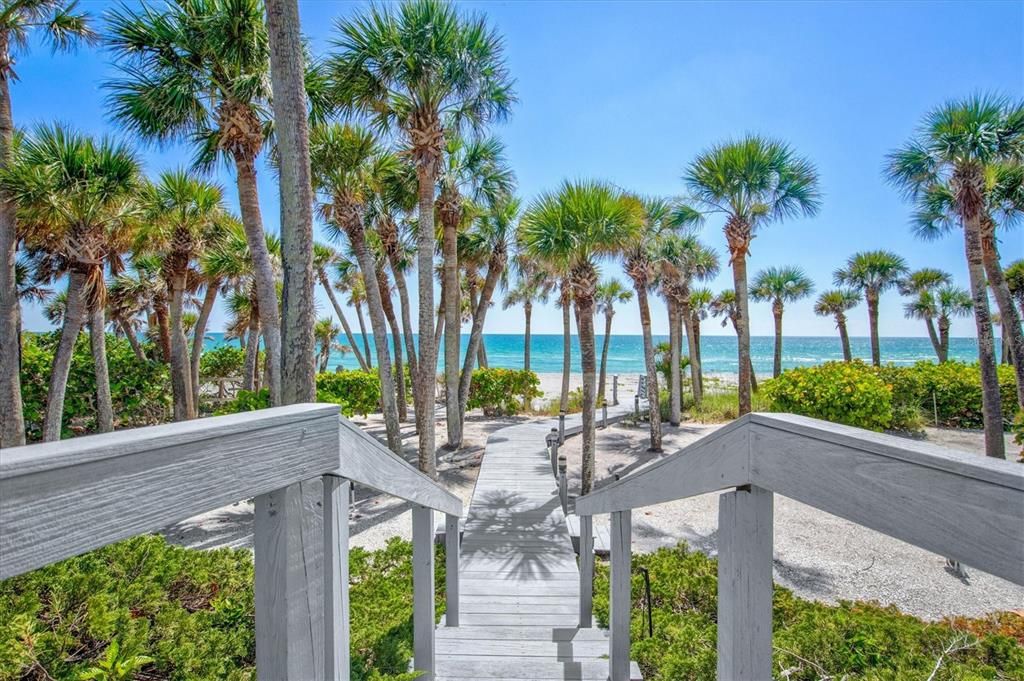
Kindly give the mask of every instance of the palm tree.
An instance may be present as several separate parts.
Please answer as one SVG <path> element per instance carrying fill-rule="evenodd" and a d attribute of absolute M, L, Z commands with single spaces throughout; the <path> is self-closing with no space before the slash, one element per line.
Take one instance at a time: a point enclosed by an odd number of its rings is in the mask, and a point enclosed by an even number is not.
<path fill-rule="evenodd" d="M 609 349 L 612 325 L 616 304 L 623 304 L 631 300 L 633 296 L 633 292 L 625 287 L 619 280 L 612 278 L 606 280 L 599 285 L 596 292 L 596 312 L 604 314 L 605 325 L 600 365 L 600 370 L 597 391 L 597 397 L 599 405 L 607 404 L 605 394 L 607 359 Z"/>
<path fill-rule="evenodd" d="M 951 285 L 947 285 L 937 290 L 934 295 L 937 312 L 940 349 L 941 350 L 940 361 L 945 362 L 948 358 L 948 354 L 951 320 L 955 317 L 969 317 L 973 312 L 973 304 L 971 296 L 967 290 Z"/>
<path fill-rule="evenodd" d="M 394 130 L 401 137 L 403 149 L 415 161 L 418 185 L 418 223 L 417 256 L 419 303 L 419 374 L 414 386 L 419 422 L 419 468 L 432 476 L 436 475 L 433 397 L 438 353 L 432 334 L 425 332 L 434 326 L 433 262 L 435 245 L 434 209 L 435 191 L 447 137 L 458 136 L 465 127 L 480 130 L 490 121 L 504 119 L 514 98 L 500 39 L 481 16 L 465 17 L 446 0 L 406 0 L 396 6 L 375 5 L 353 17 L 338 22 L 335 50 L 326 63 L 339 105 L 367 115 L 379 130 Z"/>
<path fill-rule="evenodd" d="M 533 202 L 523 218 L 520 228 L 520 241 L 527 256 L 546 259 L 559 271 L 564 272 L 570 286 L 578 330 L 583 378 L 583 421 L 582 444 L 583 449 L 582 494 L 589 493 L 592 487 L 594 474 L 595 423 L 594 419 L 596 368 L 593 317 L 598 281 L 596 258 L 620 252 L 637 237 L 643 218 L 634 201 L 628 201 L 608 185 L 592 181 L 566 181 L 557 192 L 543 194 Z"/>
<path fill-rule="evenodd" d="M 83 42 L 90 43 L 96 39 L 91 27 L 89 15 L 78 11 L 75 0 L 6 0 L 0 7 L 0 174 L 6 172 L 13 162 L 15 130 L 10 97 L 10 84 L 19 79 L 14 67 L 16 54 L 26 52 L 34 33 L 55 51 L 69 52 Z M 23 413 L 20 385 L 20 338 L 21 318 L 15 270 L 18 238 L 16 231 L 16 206 L 7 196 L 0 192 L 0 413 L 6 415 L 0 421 L 0 449 L 25 444 Z"/>
<path fill-rule="evenodd" d="M 335 264 L 338 277 L 334 285 L 338 292 L 348 292 L 347 304 L 355 309 L 361 337 L 365 353 L 364 357 L 368 371 L 372 371 L 373 367 L 370 351 L 369 338 L 366 329 L 364 316 L 362 310 L 363 306 L 366 302 L 366 287 L 356 264 L 347 259 L 339 259 Z"/>
<path fill-rule="evenodd" d="M 518 278 L 515 286 L 508 290 L 503 302 L 503 309 L 522 304 L 524 315 L 524 370 L 530 372 L 531 344 L 531 327 L 533 306 L 535 302 L 547 303 L 552 287 L 552 283 L 542 270 L 534 266 L 530 259 L 518 256 L 514 259 L 515 267 L 518 271 Z M 529 408 L 529 399 L 524 396 L 524 408 Z"/>
<path fill-rule="evenodd" d="M 809 160 L 797 156 L 793 149 L 783 142 L 758 136 L 749 136 L 741 140 L 718 145 L 703 153 L 689 166 L 684 179 L 692 194 L 709 211 L 726 215 L 724 231 L 729 248 L 736 299 L 736 327 L 738 336 L 739 396 L 738 414 L 742 415 L 751 412 L 751 380 L 750 337 L 746 261 L 751 241 L 758 230 L 773 221 L 801 215 L 811 217 L 819 211 L 821 200 L 817 170 Z"/>
<path fill-rule="evenodd" d="M 463 431 L 459 395 L 460 371 L 461 313 L 458 248 L 458 233 L 473 209 L 467 204 L 486 202 L 495 203 L 514 189 L 514 177 L 505 158 L 503 144 L 495 138 L 468 141 L 459 136 L 451 135 L 447 138 L 438 176 L 438 195 L 435 206 L 442 228 L 442 260 L 445 297 L 442 301 L 445 320 L 444 335 L 447 447 L 456 450 L 461 444 Z"/>
<path fill-rule="evenodd" d="M 750 293 L 755 301 L 771 301 L 774 320 L 775 338 L 773 372 L 773 377 L 777 377 L 781 374 L 783 333 L 782 324 L 785 303 L 792 302 L 808 297 L 813 291 L 813 281 L 798 267 L 788 266 L 786 267 L 770 267 L 761 271 L 755 276 Z"/>
<path fill-rule="evenodd" d="M 389 350 L 383 298 L 390 293 L 379 286 L 376 262 L 366 240 L 367 208 L 372 196 L 380 190 L 385 175 L 391 172 L 396 159 L 385 151 L 372 132 L 354 125 L 331 124 L 315 128 L 311 137 L 311 151 L 314 186 L 320 202 L 318 209 L 327 222 L 328 231 L 336 236 L 343 233 L 349 242 L 362 275 L 376 352 L 388 446 L 397 454 L 401 454 L 401 440 L 398 408 Z"/>
<path fill-rule="evenodd" d="M 1008 265 L 1004 270 L 1005 276 L 1009 291 L 1020 309 L 1021 315 L 1024 316 L 1024 260 L 1016 260 Z"/>
<path fill-rule="evenodd" d="M 102 433 L 113 429 L 113 416 L 106 360 L 104 311 L 106 294 L 104 263 L 112 264 L 115 275 L 120 267 L 120 257 L 132 235 L 132 222 L 136 215 L 136 196 L 140 183 L 139 164 L 133 151 L 123 144 L 107 138 L 98 141 L 61 126 L 41 126 L 21 144 L 16 162 L 2 177 L 2 187 L 18 206 L 19 232 L 28 247 L 42 250 L 51 258 L 54 272 L 68 273 L 68 308 L 51 374 L 43 432 L 44 441 L 58 440 L 61 434 L 64 398 L 74 344 L 84 319 L 89 318 L 97 387 L 98 428 Z"/>
<path fill-rule="evenodd" d="M 359 365 L 364 371 L 368 371 L 369 367 L 359 349 L 343 310 L 335 294 L 327 273 L 327 267 L 336 262 L 338 255 L 333 248 L 325 244 L 315 242 L 314 247 L 313 267 L 317 279 L 326 293 L 335 313 L 338 317 L 347 339 L 351 350 L 355 355 Z"/>
<path fill-rule="evenodd" d="M 701 287 L 691 290 L 689 302 L 691 320 L 690 327 L 693 338 L 693 347 L 691 363 L 696 362 L 697 388 L 703 396 L 703 383 L 701 349 L 701 322 L 707 317 L 714 295 L 710 288 Z"/>
<path fill-rule="evenodd" d="M 138 339 L 138 335 L 142 325 L 138 317 L 147 307 L 148 301 L 140 296 L 136 278 L 126 273 L 122 273 L 107 283 L 107 317 L 115 326 L 115 330 L 125 337 L 129 342 L 137 358 L 141 361 L 147 361 L 147 357 Z"/>
<path fill-rule="evenodd" d="M 952 199 L 953 212 L 959 219 L 963 230 L 978 339 L 987 456 L 1005 458 L 1001 404 L 995 356 L 994 341 L 986 284 L 984 223 L 986 219 L 986 166 L 1019 155 L 1023 133 L 1024 104 L 997 97 L 983 95 L 946 103 L 929 113 L 917 135 L 903 147 L 889 154 L 886 168 L 889 179 L 911 199 L 927 203 L 929 193 L 947 187 Z M 1024 374 L 1017 372 L 1018 399 L 1024 406 Z"/>
<path fill-rule="evenodd" d="M 327 371 L 330 354 L 333 349 L 339 349 L 345 347 L 336 343 L 336 339 L 342 331 L 341 327 L 335 325 L 332 319 L 328 317 L 318 320 L 314 328 L 314 336 L 319 349 L 317 354 L 318 366 L 318 371 L 322 373 Z"/>
<path fill-rule="evenodd" d="M 881 293 L 897 286 L 909 271 L 905 260 L 893 252 L 882 250 L 858 252 L 849 258 L 845 267 L 835 271 L 833 276 L 836 286 L 848 286 L 862 292 L 867 303 L 872 361 L 875 366 L 881 365 L 878 323 L 879 302 Z"/>
<path fill-rule="evenodd" d="M 198 3 L 170 3 L 157 10 L 145 4 L 135 11 L 123 6 L 107 13 L 107 40 L 122 76 L 107 83 L 114 118 L 142 138 L 157 141 L 187 141 L 196 147 L 196 166 L 210 168 L 220 155 L 234 163 L 242 220 L 253 261 L 260 320 L 266 350 L 271 404 L 280 404 L 280 322 L 274 268 L 266 248 L 256 177 L 256 161 L 271 130 L 268 104 L 270 99 L 269 52 L 263 5 L 259 0 L 214 0 Z"/>
<path fill-rule="evenodd" d="M 923 268 L 912 272 L 897 284 L 900 293 L 909 296 L 916 296 L 916 299 L 904 306 L 905 314 L 907 318 L 921 319 L 925 322 L 929 337 L 940 363 L 946 361 L 942 354 L 938 335 L 935 326 L 935 317 L 934 292 L 941 286 L 949 285 L 952 277 L 944 271 L 934 268 Z"/>
<path fill-rule="evenodd" d="M 191 378 L 191 369 L 182 317 L 186 293 L 186 280 L 195 261 L 207 245 L 218 240 L 223 212 L 221 188 L 216 185 L 191 175 L 182 169 L 161 173 L 158 183 L 148 186 L 142 198 L 145 215 L 136 238 L 137 250 L 159 254 L 162 260 L 162 276 L 166 283 L 170 298 L 169 314 L 171 341 L 170 361 L 174 419 L 178 421 L 196 418 L 197 412 Z"/>
<path fill-rule="evenodd" d="M 709 307 L 709 311 L 713 317 L 723 317 L 720 325 L 724 327 L 730 323 L 739 338 L 739 323 L 738 325 L 739 312 L 738 305 L 735 293 L 732 289 L 725 289 L 713 298 Z M 753 367 L 752 361 L 748 356 L 748 364 L 751 381 L 752 391 L 757 391 L 757 381 L 756 374 Z"/>
<path fill-rule="evenodd" d="M 514 197 L 499 196 L 488 207 L 486 212 L 477 219 L 475 229 L 468 233 L 462 246 L 469 262 L 480 262 L 486 257 L 486 273 L 472 315 L 471 331 L 459 385 L 460 422 L 464 416 L 471 386 L 473 362 L 482 345 L 484 323 L 497 285 L 505 273 L 509 243 L 514 235 L 515 224 L 520 212 L 520 201 Z"/>
<path fill-rule="evenodd" d="M 846 312 L 858 305 L 861 300 L 860 292 L 853 289 L 833 289 L 821 293 L 816 301 L 814 310 L 817 315 L 834 317 L 840 336 L 844 359 L 847 363 L 852 361 L 852 356 L 847 328 Z"/>

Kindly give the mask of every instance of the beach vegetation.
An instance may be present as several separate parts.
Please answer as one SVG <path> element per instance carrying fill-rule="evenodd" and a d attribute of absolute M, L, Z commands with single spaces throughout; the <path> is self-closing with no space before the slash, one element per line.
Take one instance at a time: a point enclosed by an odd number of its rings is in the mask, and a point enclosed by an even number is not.
<path fill-rule="evenodd" d="M 850 362 L 830 362 L 816 366 L 790 369 L 763 384 L 761 390 L 772 411 L 800 414 L 833 422 L 882 432 L 893 424 L 893 389 L 860 361 Z"/>
<path fill-rule="evenodd" d="M 341 370 L 316 374 L 316 402 L 339 404 L 342 415 L 349 417 L 359 414 L 364 415 L 378 411 L 381 396 L 380 379 L 373 373 L 356 370 Z M 270 406 L 270 397 L 268 388 L 257 390 L 239 390 L 234 399 L 224 404 L 214 412 L 218 415 L 229 414 L 266 408 Z"/>
<path fill-rule="evenodd" d="M 540 380 L 533 371 L 497 368 L 475 369 L 470 385 L 467 409 L 481 409 L 485 416 L 510 416 L 522 412 L 524 398 L 531 401 L 544 395 L 539 389 Z"/>

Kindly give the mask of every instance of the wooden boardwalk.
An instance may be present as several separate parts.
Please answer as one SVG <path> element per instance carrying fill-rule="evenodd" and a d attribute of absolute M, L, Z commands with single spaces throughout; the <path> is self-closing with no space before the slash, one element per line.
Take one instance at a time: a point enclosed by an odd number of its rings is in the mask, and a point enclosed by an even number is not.
<path fill-rule="evenodd" d="M 437 630 L 436 679 L 575 680 L 608 680 L 609 635 L 597 628 L 579 629 L 579 573 L 544 438 L 558 422 L 554 420 L 516 425 L 494 432 L 489 438 L 465 524 L 460 563 L 460 619 L 458 628 L 441 625 Z M 609 407 L 609 420 L 616 420 L 632 411 L 632 406 Z M 566 418 L 566 432 L 578 431 L 580 415 Z M 639 671 L 634 663 L 631 676 L 639 680 Z"/>

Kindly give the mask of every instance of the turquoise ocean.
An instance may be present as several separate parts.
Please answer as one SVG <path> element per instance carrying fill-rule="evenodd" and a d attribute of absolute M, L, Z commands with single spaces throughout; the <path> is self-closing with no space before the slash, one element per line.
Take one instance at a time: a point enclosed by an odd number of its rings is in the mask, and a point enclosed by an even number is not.
<path fill-rule="evenodd" d="M 838 337 L 812 337 L 786 336 L 783 345 L 783 368 L 816 365 L 827 361 L 843 359 Z M 883 362 L 906 366 L 921 360 L 935 361 L 935 355 L 929 340 L 923 337 L 883 337 L 880 341 Z M 700 339 L 704 370 L 710 373 L 737 374 L 737 342 L 735 336 L 705 335 Z M 611 336 L 607 370 L 612 373 L 639 373 L 644 370 L 642 335 L 613 335 Z M 523 368 L 524 338 L 521 334 L 485 334 L 484 339 L 489 367 Z M 558 334 L 534 334 L 531 339 L 531 369 L 538 373 L 560 373 L 562 366 L 562 336 Z M 752 357 L 757 374 L 771 374 L 775 339 L 769 336 L 753 336 L 751 340 Z M 974 362 L 977 358 L 976 340 L 972 338 L 950 338 L 950 358 Z M 868 337 L 852 337 L 851 342 L 852 353 L 857 357 L 870 361 L 870 346 Z M 331 370 L 338 366 L 353 368 L 358 366 L 354 356 L 334 350 L 329 365 Z M 237 344 L 237 340 L 225 341 L 223 333 L 208 333 L 206 344 L 207 349 L 227 342 Z M 580 371 L 577 338 L 573 336 L 572 346 L 574 371 Z M 603 337 L 597 336 L 597 350 L 599 359 Z M 655 343 L 668 341 L 668 336 L 654 336 Z M 463 351 L 468 343 L 468 334 L 462 334 Z"/>

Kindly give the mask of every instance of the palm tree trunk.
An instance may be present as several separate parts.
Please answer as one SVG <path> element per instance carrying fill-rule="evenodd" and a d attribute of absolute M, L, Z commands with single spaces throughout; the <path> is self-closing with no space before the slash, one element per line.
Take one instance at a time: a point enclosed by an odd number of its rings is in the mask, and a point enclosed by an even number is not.
<path fill-rule="evenodd" d="M 745 252 L 734 256 L 732 261 L 737 313 L 735 323 L 738 339 L 738 414 L 742 416 L 752 411 L 752 398 L 751 394 L 753 370 L 750 349 L 750 339 L 748 293 L 746 267 L 746 257 Z"/>
<path fill-rule="evenodd" d="M 281 335 L 275 277 L 266 242 L 259 202 L 255 167 L 253 162 L 238 156 L 235 160 L 242 221 L 252 261 L 260 314 L 260 323 L 264 339 L 268 376 L 268 384 L 271 405 L 281 404 Z"/>
<path fill-rule="evenodd" d="M 485 338 L 481 335 L 479 346 L 477 352 L 477 363 L 480 368 L 488 369 L 488 362 L 486 350 Z"/>
<path fill-rule="evenodd" d="M 435 242 L 434 209 L 434 199 L 436 180 L 436 172 L 432 161 L 417 164 L 418 197 L 417 264 L 418 276 L 419 349 L 418 376 L 414 382 L 415 398 L 418 405 L 418 463 L 421 470 L 433 478 L 437 476 L 435 458 L 435 435 L 434 384 L 436 380 L 437 354 L 435 340 L 429 330 L 434 326 L 435 304 L 433 283 Z"/>
<path fill-rule="evenodd" d="M 378 287 L 381 293 L 382 310 L 391 330 L 392 341 L 394 356 L 394 376 L 398 416 L 401 421 L 408 421 L 408 411 L 406 399 L 406 391 L 402 352 L 402 336 L 390 295 L 389 284 L 386 272 L 382 267 L 377 267 L 376 272 Z"/>
<path fill-rule="evenodd" d="M 774 333 L 775 337 L 773 367 L 773 377 L 776 378 L 781 374 L 783 333 L 782 327 L 783 313 L 783 308 L 780 301 L 773 305 L 774 329 Z"/>
<path fill-rule="evenodd" d="M 640 283 L 635 283 L 635 290 L 639 307 L 642 331 L 645 363 L 647 377 L 650 427 L 650 439 L 649 452 L 662 452 L 662 439 L 660 415 L 660 396 L 658 390 L 657 373 L 651 327 L 651 321 L 646 282 Z"/>
<path fill-rule="evenodd" d="M 457 225 L 448 220 L 442 220 L 443 235 L 442 252 L 443 263 L 444 295 L 442 302 L 445 320 L 444 339 L 444 367 L 447 446 L 451 449 L 457 448 L 461 443 L 462 431 L 459 409 L 459 370 L 461 358 L 461 308 L 457 246 Z"/>
<path fill-rule="evenodd" d="M 356 310 L 357 318 L 365 353 L 364 358 L 366 369 L 371 372 L 373 368 L 372 355 L 366 330 L 365 322 L 362 310 L 362 304 L 357 301 L 354 306 Z"/>
<path fill-rule="evenodd" d="M 679 427 L 681 417 L 682 388 L 680 367 L 681 357 L 681 345 L 682 341 L 680 331 L 679 306 L 674 295 L 668 294 L 667 300 L 669 331 L 669 372 L 670 426 Z"/>
<path fill-rule="evenodd" d="M 994 339 L 989 308 L 981 242 L 980 215 L 963 215 L 962 219 L 964 230 L 966 255 L 977 330 L 979 359 L 982 391 L 982 402 L 986 455 L 995 458 L 1006 459 L 1003 434 L 1002 412 L 995 358 Z"/>
<path fill-rule="evenodd" d="M 844 314 L 840 313 L 836 315 L 836 322 L 840 337 L 844 359 L 847 363 L 852 361 L 852 355 L 846 322 L 846 318 Z"/>
<path fill-rule="evenodd" d="M 113 409 L 106 350 L 105 333 L 105 320 L 104 309 L 102 305 L 96 305 L 90 313 L 90 345 L 93 362 L 96 387 L 97 429 L 99 433 L 113 432 Z"/>
<path fill-rule="evenodd" d="M 418 370 L 416 352 L 411 315 L 411 309 L 406 280 L 401 266 L 395 259 L 390 262 L 396 288 L 399 294 L 399 300 L 403 331 L 403 337 L 410 374 L 414 381 Z"/>
<path fill-rule="evenodd" d="M 164 363 L 169 364 L 171 355 L 171 339 L 168 309 L 165 299 L 162 298 L 154 302 L 154 314 L 156 318 L 157 328 L 157 337 L 160 359 Z"/>
<path fill-rule="evenodd" d="M 925 321 L 929 338 L 934 350 L 936 353 L 938 361 L 942 364 L 941 342 L 938 336 L 933 318 L 926 316 Z"/>
<path fill-rule="evenodd" d="M 579 338 L 581 362 L 583 375 L 582 448 L 582 469 L 581 494 L 587 494 L 592 490 L 595 470 L 596 431 L 595 424 L 596 393 L 595 388 L 596 378 L 595 373 L 596 365 L 593 317 L 593 293 L 574 296 L 574 304 Z"/>
<path fill-rule="evenodd" d="M 70 272 L 68 279 L 67 308 L 65 312 L 60 340 L 54 356 L 47 395 L 47 401 L 43 427 L 43 441 L 55 441 L 61 438 L 64 401 L 74 348 L 79 333 L 81 329 L 85 313 L 85 307 L 82 292 L 88 275 L 76 268 Z"/>
<path fill-rule="evenodd" d="M 280 225 L 283 277 L 282 324 L 280 328 L 280 404 L 290 404 L 316 401 L 314 326 L 316 322 L 314 297 L 313 246 L 313 199 L 311 179 L 304 55 L 297 0 L 265 0 L 273 109 L 279 163 Z"/>
<path fill-rule="evenodd" d="M 525 327 L 524 334 L 524 371 L 530 372 L 531 346 L 532 301 L 525 301 L 524 306 Z M 528 397 L 524 395 L 524 409 L 529 409 L 530 405 L 530 401 Z"/>
<path fill-rule="evenodd" d="M 176 422 L 195 418 L 191 380 L 191 370 L 188 359 L 186 340 L 182 324 L 182 315 L 184 298 L 185 272 L 176 272 L 171 276 L 170 289 L 171 359 L 170 363 L 173 404 L 173 417 Z"/>
<path fill-rule="evenodd" d="M 878 293 L 870 290 L 866 292 L 866 298 L 869 320 L 869 327 L 872 364 L 877 367 L 880 366 L 880 345 L 878 333 L 879 298 Z"/>
<path fill-rule="evenodd" d="M 388 446 L 393 452 L 400 455 L 402 451 L 401 446 L 400 424 L 397 409 L 395 385 L 387 342 L 387 331 L 383 309 L 383 293 L 379 287 L 374 260 L 366 244 L 362 216 L 358 215 L 345 225 L 345 230 L 357 259 L 364 280 L 366 292 L 366 300 L 372 328 L 377 359 L 377 367 L 380 378 L 382 403 Z"/>
<path fill-rule="evenodd" d="M 946 363 L 948 360 L 949 334 L 950 326 L 950 320 L 946 317 L 940 316 L 938 323 L 939 331 L 939 340 L 940 346 L 939 363 Z"/>
<path fill-rule="evenodd" d="M 995 224 L 985 216 L 982 224 L 981 241 L 984 270 L 998 307 L 1001 320 L 1002 344 L 1010 347 L 1009 356 L 1013 358 L 1024 357 L 1024 330 L 1021 325 L 1021 320 L 1008 287 L 1001 265 L 994 232 Z M 1024 362 L 1014 362 L 1015 372 L 1018 407 L 1024 411 Z"/>
<path fill-rule="evenodd" d="M 256 389 L 256 381 L 259 345 L 258 315 L 252 314 L 249 321 L 249 326 L 247 335 L 242 374 L 242 389 L 251 391 Z"/>
<path fill-rule="evenodd" d="M 679 321 L 685 326 L 685 335 L 687 340 L 692 389 L 695 405 L 700 406 L 703 396 L 700 375 L 700 360 L 696 334 L 693 327 L 693 316 L 688 300 L 689 296 L 688 292 L 685 297 L 680 303 Z"/>
<path fill-rule="evenodd" d="M 200 363 L 205 339 L 205 334 L 221 282 L 215 279 L 207 283 L 202 305 L 193 333 L 190 363 L 190 371 L 194 410 L 198 413 L 199 407 L 199 395 L 200 391 L 199 374 Z"/>
<path fill-rule="evenodd" d="M 560 412 L 567 412 L 569 404 L 569 395 L 571 364 L 571 314 L 570 305 L 571 297 L 568 279 L 563 279 L 561 286 L 561 301 L 563 328 L 563 360 L 560 402 Z"/>
<path fill-rule="evenodd" d="M 691 315 L 691 329 L 694 341 L 693 346 L 693 354 L 696 358 L 696 367 L 695 371 L 696 377 L 696 384 L 702 399 L 703 395 L 703 378 L 701 348 L 701 320 L 699 315 L 695 311 Z"/>
<path fill-rule="evenodd" d="M 369 367 L 363 355 L 359 349 L 347 319 L 331 287 L 326 273 L 323 268 L 320 268 L 317 274 L 321 284 L 326 293 L 339 320 L 342 326 L 349 344 L 361 368 L 365 371 L 369 371 Z"/>
<path fill-rule="evenodd" d="M 142 348 L 134 331 L 128 323 L 122 320 L 117 323 L 120 330 L 125 336 L 132 348 L 133 352 L 138 359 L 143 362 L 147 361 L 147 358 Z"/>
<path fill-rule="evenodd" d="M 461 374 L 458 392 L 460 412 L 460 419 L 464 417 L 472 380 L 473 362 L 473 357 L 483 345 L 483 330 L 487 313 L 492 297 L 504 268 L 505 262 L 504 253 L 498 253 L 490 258 L 482 290 L 473 312 L 470 336 Z"/>
<path fill-rule="evenodd" d="M 605 395 L 607 359 L 609 350 L 613 316 L 614 316 L 614 311 L 610 304 L 608 308 L 605 312 L 605 327 L 603 340 L 597 392 L 597 399 L 600 407 L 608 403 Z"/>
<path fill-rule="evenodd" d="M 0 411 L 4 416 L 0 421 L 0 449 L 26 444 L 20 381 L 20 319 L 21 313 L 15 277 L 15 269 L 17 242 L 16 227 L 16 206 L 0 194 Z M 8 75 L 0 72 L 0 170 L 5 170 L 11 162 L 14 127 L 11 107 Z"/>

